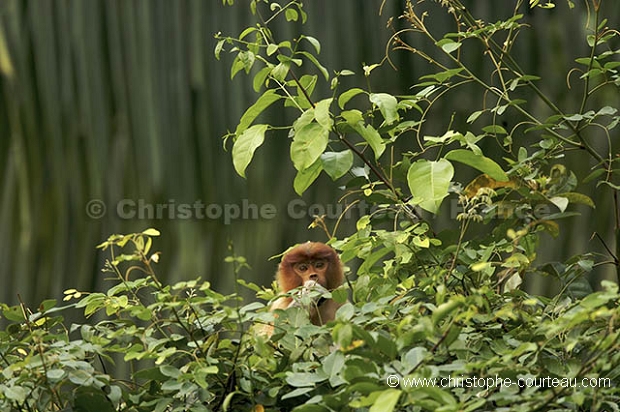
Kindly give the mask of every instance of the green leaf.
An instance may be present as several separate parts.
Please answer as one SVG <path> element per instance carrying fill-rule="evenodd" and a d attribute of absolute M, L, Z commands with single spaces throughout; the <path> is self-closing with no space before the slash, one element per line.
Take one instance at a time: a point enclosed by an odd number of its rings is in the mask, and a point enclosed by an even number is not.
<path fill-rule="evenodd" d="M 601 168 L 597 169 L 596 169 L 583 179 L 583 183 L 587 183 L 606 173 L 607 172 L 605 169 Z"/>
<path fill-rule="evenodd" d="M 381 156 L 385 149 L 385 143 L 376 129 L 370 125 L 365 125 L 361 124 L 355 129 L 364 139 L 370 146 L 375 154 L 376 161 Z"/>
<path fill-rule="evenodd" d="M 413 196 L 412 203 L 432 213 L 437 213 L 442 201 L 448 194 L 449 185 L 454 173 L 453 167 L 451 163 L 443 158 L 438 161 L 429 161 L 425 159 L 421 159 L 412 164 L 408 170 L 407 179 L 409 188 Z"/>
<path fill-rule="evenodd" d="M 437 387 L 418 387 L 417 392 L 421 395 L 425 395 L 435 400 L 441 404 L 446 406 L 445 409 L 448 410 L 455 410 L 455 408 L 448 408 L 448 406 L 453 406 L 453 407 L 457 405 L 455 398 L 447 391 L 441 389 Z"/>
<path fill-rule="evenodd" d="M 249 51 L 240 51 L 235 59 L 231 68 L 231 79 L 233 79 L 238 72 L 242 69 L 249 73 L 255 61 L 255 54 Z"/>
<path fill-rule="evenodd" d="M 58 381 L 65 376 L 65 371 L 62 369 L 49 369 L 46 374 L 47 379 L 51 380 L 52 382 L 56 382 Z"/>
<path fill-rule="evenodd" d="M 2 312 L 2 315 L 7 319 L 14 322 L 21 322 L 25 321 L 24 314 L 23 310 L 22 310 L 21 306 L 14 306 L 10 307 L 5 307 Z"/>
<path fill-rule="evenodd" d="M 181 375 L 181 371 L 177 368 L 171 365 L 163 365 L 159 367 L 160 371 L 164 376 L 173 378 L 177 378 Z"/>
<path fill-rule="evenodd" d="M 322 163 L 319 158 L 314 164 L 307 168 L 303 170 L 298 171 L 294 181 L 293 185 L 295 192 L 301 196 L 310 185 L 317 179 L 320 174 L 322 170 Z"/>
<path fill-rule="evenodd" d="M 321 48 L 320 42 L 315 38 L 311 36 L 304 35 L 300 35 L 300 40 L 304 39 L 311 43 L 312 45 L 315 49 L 317 54 L 320 54 Z"/>
<path fill-rule="evenodd" d="M 466 121 L 469 125 L 470 124 L 474 122 L 478 119 L 479 116 L 483 114 L 486 110 L 478 110 L 480 111 L 476 111 L 471 114 Z"/>
<path fill-rule="evenodd" d="M 362 114 L 359 110 L 355 109 L 351 110 L 349 110 L 341 112 L 341 116 L 346 122 L 349 125 L 355 130 L 357 126 L 358 128 L 359 123 L 363 123 L 364 119 Z"/>
<path fill-rule="evenodd" d="M 215 59 L 220 60 L 220 56 L 221 52 L 223 49 L 224 44 L 226 40 L 224 39 L 219 39 L 214 50 Z"/>
<path fill-rule="evenodd" d="M 508 176 L 506 174 L 498 164 L 489 158 L 482 155 L 478 155 L 468 150 L 462 149 L 457 149 L 449 152 L 445 157 L 448 160 L 460 162 L 477 169 L 482 172 L 485 173 L 496 180 L 505 182 L 509 180 Z"/>
<path fill-rule="evenodd" d="M 239 123 L 235 131 L 236 136 L 240 136 L 251 124 L 265 109 L 278 100 L 283 97 L 279 95 L 272 89 L 268 90 L 262 95 L 259 98 L 254 104 L 247 109 L 241 118 Z"/>
<path fill-rule="evenodd" d="M 3 385 L 2 391 L 4 396 L 8 399 L 20 404 L 24 403 L 28 395 L 28 391 L 24 388 L 20 386 L 7 386 Z"/>
<path fill-rule="evenodd" d="M 298 388 L 286 393 L 282 396 L 282 400 L 293 398 L 295 397 L 304 395 L 315 390 L 314 387 L 301 387 L 303 388 Z"/>
<path fill-rule="evenodd" d="M 167 376 L 163 374 L 160 370 L 161 367 L 154 367 L 140 370 L 133 374 L 133 379 L 143 379 L 148 380 L 163 381 L 167 379 Z"/>
<path fill-rule="evenodd" d="M 432 316 L 433 324 L 437 325 L 440 322 L 457 309 L 461 307 L 463 303 L 462 299 L 459 299 L 455 298 L 441 304 L 433 311 Z"/>
<path fill-rule="evenodd" d="M 287 21 L 297 21 L 299 16 L 298 15 L 298 11 L 293 8 L 287 8 L 285 12 L 285 17 Z"/>
<path fill-rule="evenodd" d="M 340 109 L 344 109 L 344 107 L 349 100 L 359 94 L 364 93 L 364 90 L 363 90 L 359 88 L 353 88 L 346 91 L 339 96 L 338 100 L 338 104 L 340 108 Z"/>
<path fill-rule="evenodd" d="M 39 306 L 39 312 L 44 313 L 55 307 L 57 302 L 56 299 L 47 299 L 42 302 Z"/>
<path fill-rule="evenodd" d="M 247 35 L 258 30 L 258 28 L 254 26 L 250 26 L 243 30 L 239 36 L 239 40 L 243 40 Z"/>
<path fill-rule="evenodd" d="M 401 359 L 401 363 L 405 369 L 404 369 L 403 373 L 408 373 L 415 368 L 419 366 L 420 363 L 424 361 L 428 353 L 427 349 L 423 347 L 414 347 L 407 352 Z"/>
<path fill-rule="evenodd" d="M 434 74 L 426 75 L 422 76 L 421 79 L 431 79 L 435 80 L 440 83 L 443 83 L 458 74 L 464 69 L 460 68 L 457 68 L 455 69 L 451 69 Z"/>
<path fill-rule="evenodd" d="M 272 43 L 268 44 L 266 51 L 268 57 L 269 56 L 270 56 L 277 52 L 278 48 L 278 45 Z"/>
<path fill-rule="evenodd" d="M 314 116 L 316 120 L 324 129 L 331 130 L 333 125 L 333 121 L 331 117 L 329 109 L 332 102 L 334 98 L 330 98 L 319 101 L 314 108 L 315 112 Z"/>
<path fill-rule="evenodd" d="M 144 235 L 154 237 L 160 236 L 160 232 L 156 229 L 152 228 L 148 228 L 141 233 Z"/>
<path fill-rule="evenodd" d="M 286 382 L 290 385 L 294 387 L 303 387 L 314 386 L 315 384 L 326 380 L 326 376 L 315 373 L 307 372 L 299 372 L 295 373 L 289 372 L 286 377 Z"/>
<path fill-rule="evenodd" d="M 369 412 L 390 412 L 395 410 L 397 404 L 401 394 L 401 390 L 391 388 L 383 391 L 378 396 L 369 410 Z"/>
<path fill-rule="evenodd" d="M 609 116 L 613 115 L 617 113 L 617 109 L 613 107 L 607 106 L 606 106 L 602 108 L 595 114 L 598 116 Z"/>
<path fill-rule="evenodd" d="M 315 109 L 311 108 L 302 113 L 293 123 L 293 129 L 295 133 L 299 132 L 303 127 L 313 122 L 314 120 L 314 110 Z"/>
<path fill-rule="evenodd" d="M 579 121 L 583 120 L 584 116 L 580 114 L 576 114 L 569 116 L 565 116 L 564 118 L 569 121 Z"/>
<path fill-rule="evenodd" d="M 568 206 L 569 202 L 569 199 L 565 197 L 555 196 L 549 199 L 554 205 L 558 207 L 561 212 L 564 212 Z"/>
<path fill-rule="evenodd" d="M 594 202 L 591 198 L 586 195 L 580 193 L 572 192 L 567 192 L 558 194 L 557 195 L 568 199 L 570 203 L 583 204 L 591 207 L 592 208 L 596 207 Z"/>
<path fill-rule="evenodd" d="M 284 82 L 289 71 L 290 62 L 281 62 L 272 69 L 270 75 L 275 79 L 280 82 Z"/>
<path fill-rule="evenodd" d="M 375 159 L 377 159 L 381 156 L 385 149 L 385 143 L 376 129 L 370 125 L 364 125 L 364 120 L 362 114 L 359 110 L 353 109 L 355 110 L 350 110 L 341 112 L 341 115 L 347 123 L 352 128 L 369 144 L 375 154 Z"/>
<path fill-rule="evenodd" d="M 485 133 L 492 134 L 504 134 L 502 135 L 508 134 L 506 130 L 501 126 L 497 125 L 490 125 L 482 128 L 482 129 Z"/>
<path fill-rule="evenodd" d="M 233 164 L 236 171 L 240 176 L 245 178 L 245 172 L 247 167 L 250 163 L 257 148 L 263 144 L 265 132 L 268 128 L 268 125 L 258 124 L 260 125 L 255 125 L 246 130 L 235 140 L 232 151 Z"/>
<path fill-rule="evenodd" d="M 461 47 L 461 43 L 450 39 L 443 39 L 436 43 L 437 47 L 438 46 L 445 52 L 449 54 Z"/>
<path fill-rule="evenodd" d="M 264 67 L 254 76 L 253 83 L 253 88 L 255 92 L 259 92 L 261 88 L 265 85 L 266 80 L 271 72 L 272 68 L 270 67 Z"/>
<path fill-rule="evenodd" d="M 398 101 L 395 97 L 389 94 L 385 93 L 371 93 L 369 97 L 370 102 L 374 104 L 378 107 L 384 118 L 387 125 L 391 124 L 398 120 L 399 116 L 397 110 Z"/>
<path fill-rule="evenodd" d="M 304 126 L 295 133 L 290 149 L 290 154 L 295 168 L 299 171 L 306 169 L 315 163 L 320 156 L 326 149 L 328 142 L 329 130 L 317 123 L 313 122 Z"/>
<path fill-rule="evenodd" d="M 325 171 L 334 181 L 345 175 L 349 171 L 353 164 L 354 157 L 352 151 L 348 150 L 340 152 L 326 152 L 321 155 L 322 166 Z"/>
<path fill-rule="evenodd" d="M 321 65 L 317 58 L 312 54 L 308 52 L 302 51 L 298 52 L 298 53 L 303 55 L 315 65 L 323 75 L 325 77 L 326 81 L 329 81 L 329 73 L 325 67 Z"/>

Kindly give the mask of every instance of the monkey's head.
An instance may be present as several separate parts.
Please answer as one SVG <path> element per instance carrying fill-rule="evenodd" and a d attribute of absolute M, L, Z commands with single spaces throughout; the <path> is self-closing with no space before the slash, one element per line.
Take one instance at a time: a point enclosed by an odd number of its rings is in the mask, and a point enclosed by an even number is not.
<path fill-rule="evenodd" d="M 344 279 L 342 264 L 337 254 L 331 247 L 319 242 L 308 242 L 297 246 L 290 250 L 284 255 L 280 264 L 277 276 L 279 285 L 285 292 L 303 285 L 307 282 L 315 282 L 329 290 L 333 290 L 342 284 Z"/>

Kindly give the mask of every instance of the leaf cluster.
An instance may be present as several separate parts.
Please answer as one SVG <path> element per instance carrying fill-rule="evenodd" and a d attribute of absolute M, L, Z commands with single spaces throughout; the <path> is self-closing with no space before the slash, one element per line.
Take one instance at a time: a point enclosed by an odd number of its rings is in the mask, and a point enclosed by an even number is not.
<path fill-rule="evenodd" d="M 0 408 L 7 411 L 75 410 L 80 411 L 186 411 L 253 410 L 339 411 L 356 410 L 450 411 L 471 410 L 608 410 L 618 402 L 618 382 L 620 371 L 619 286 L 607 281 L 602 291 L 585 294 L 569 282 L 564 293 L 552 299 L 532 296 L 518 290 L 501 294 L 487 284 L 460 290 L 443 280 L 446 271 L 442 267 L 426 268 L 424 275 L 405 270 L 413 266 L 402 253 L 384 262 L 382 275 L 374 265 L 363 268 L 348 295 L 345 287 L 331 292 L 331 297 L 344 303 L 328 326 L 313 326 L 301 306 L 279 312 L 277 319 L 259 302 L 243 304 L 236 295 L 223 296 L 198 279 L 168 286 L 158 283 L 146 246 L 157 232 L 151 229 L 141 233 L 111 237 L 101 246 L 111 251 L 106 267 L 112 275 L 113 285 L 104 294 L 65 290 L 65 300 L 76 303 L 58 307 L 56 301 L 46 301 L 34 312 L 22 305 L 2 308 L 2 318 L 10 325 L 0 333 L 0 350 L 2 362 Z M 548 268 L 566 279 L 577 278 L 593 263 L 579 259 L 564 267 Z M 64 326 L 61 313 L 78 307 L 91 322 Z M 410 240 L 398 242 L 420 249 L 437 247 L 437 239 L 424 239 L 412 232 Z M 227 258 L 236 272 L 245 265 L 244 259 L 234 255 Z M 257 331 L 266 323 L 274 323 L 275 332 L 270 338 Z M 368 250 L 375 245 L 359 243 L 358 247 Z M 257 286 L 240 281 L 244 285 L 260 292 Z M 371 251 L 366 262 L 378 259 Z"/>

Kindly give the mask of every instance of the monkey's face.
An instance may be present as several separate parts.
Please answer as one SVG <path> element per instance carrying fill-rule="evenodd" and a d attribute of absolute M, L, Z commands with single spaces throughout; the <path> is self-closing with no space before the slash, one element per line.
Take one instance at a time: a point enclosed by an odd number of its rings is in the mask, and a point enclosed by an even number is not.
<path fill-rule="evenodd" d="M 292 266 L 295 272 L 302 280 L 302 285 L 309 281 L 315 282 L 323 286 L 327 286 L 326 276 L 329 266 L 329 262 L 324 259 L 317 259 L 313 260 L 308 260 L 296 263 Z"/>

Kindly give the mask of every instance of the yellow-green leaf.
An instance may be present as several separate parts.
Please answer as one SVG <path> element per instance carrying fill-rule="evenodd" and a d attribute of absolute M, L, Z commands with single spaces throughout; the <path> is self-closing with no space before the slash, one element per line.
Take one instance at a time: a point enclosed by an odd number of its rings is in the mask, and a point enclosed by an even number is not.
<path fill-rule="evenodd" d="M 453 165 L 448 161 L 444 159 L 437 161 L 429 161 L 425 159 L 421 159 L 412 164 L 409 168 L 407 178 L 410 191 L 413 196 L 412 203 L 432 213 L 437 213 L 442 201 L 448 194 L 449 185 L 454 173 Z"/>
<path fill-rule="evenodd" d="M 353 154 L 349 149 L 341 152 L 326 152 L 321 155 L 322 166 L 326 173 L 334 180 L 336 180 L 344 175 L 349 171 L 353 164 L 354 159 Z"/>
<path fill-rule="evenodd" d="M 276 101 L 283 97 L 279 95 L 273 90 L 267 90 L 253 105 L 248 108 L 241 118 L 239 123 L 235 131 L 235 135 L 240 136 L 264 110 Z"/>
<path fill-rule="evenodd" d="M 313 165 L 324 151 L 328 143 L 329 130 L 317 123 L 311 123 L 304 126 L 296 132 L 290 150 L 290 154 L 295 168 L 299 171 L 306 169 Z"/>
<path fill-rule="evenodd" d="M 494 160 L 482 155 L 476 154 L 471 151 L 463 149 L 457 149 L 449 152 L 445 157 L 445 159 L 462 163 L 477 169 L 498 181 L 505 182 L 509 180 L 509 178 L 500 166 Z"/>
<path fill-rule="evenodd" d="M 247 129 L 235 140 L 232 151 L 233 163 L 235 169 L 240 176 L 245 177 L 245 171 L 252 159 L 257 148 L 261 146 L 264 141 L 264 135 L 269 126 L 261 124 L 262 125 L 254 125 Z"/>
<path fill-rule="evenodd" d="M 298 171 L 293 183 L 294 189 L 297 194 L 301 196 L 305 191 L 318 177 L 323 169 L 320 159 L 313 164 L 309 167 L 305 169 Z"/>

